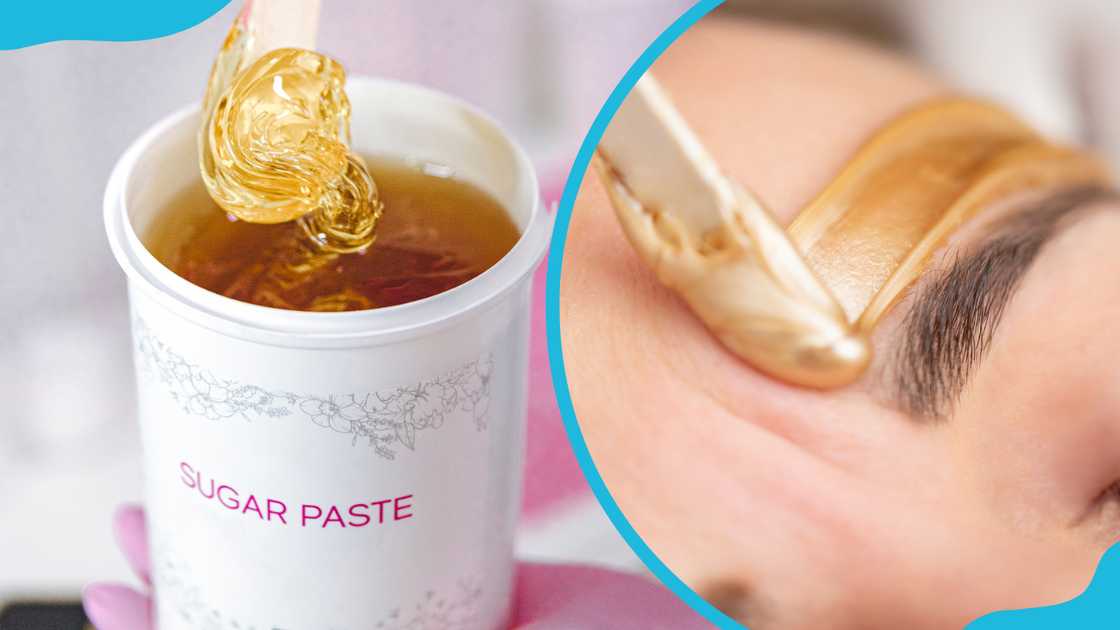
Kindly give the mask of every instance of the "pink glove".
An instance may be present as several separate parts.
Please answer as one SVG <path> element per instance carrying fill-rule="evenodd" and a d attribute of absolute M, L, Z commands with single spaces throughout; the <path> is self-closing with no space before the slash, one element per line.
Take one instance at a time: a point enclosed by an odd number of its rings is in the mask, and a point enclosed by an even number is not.
<path fill-rule="evenodd" d="M 514 628 L 531 627 L 535 630 L 579 630 L 676 629 L 709 628 L 708 624 L 662 586 L 636 576 L 591 567 L 527 564 L 518 567 Z M 114 584 L 91 584 L 83 591 L 83 604 L 89 618 L 99 630 L 152 630 L 151 605 L 149 596 L 126 586 Z M 138 506 L 125 506 L 118 511 L 114 524 L 118 542 L 129 564 L 146 585 L 150 584 L 149 559 L 144 511 Z"/>

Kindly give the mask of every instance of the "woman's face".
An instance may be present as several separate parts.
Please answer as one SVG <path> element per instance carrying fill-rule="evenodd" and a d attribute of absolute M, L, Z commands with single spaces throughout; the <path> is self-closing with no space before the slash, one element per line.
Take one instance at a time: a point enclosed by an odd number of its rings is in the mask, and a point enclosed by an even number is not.
<path fill-rule="evenodd" d="M 1016 199 L 989 210 L 953 238 L 908 297 L 897 305 L 875 334 L 876 362 L 861 383 L 837 392 L 809 392 L 768 380 L 722 349 L 679 300 L 660 286 L 631 251 L 595 178 L 587 175 L 572 217 L 561 284 L 563 350 L 573 402 L 595 462 L 617 503 L 652 549 L 685 581 L 755 627 L 956 627 L 990 610 L 1053 603 L 1074 596 L 1087 584 L 1099 557 L 1120 535 L 1120 337 L 1114 322 L 1120 310 L 1120 247 L 1120 204 L 1107 201 Z M 904 108 L 944 92 L 936 82 L 887 55 L 834 39 L 729 21 L 708 20 L 684 36 L 653 69 L 726 172 L 767 200 L 785 222 L 824 185 L 866 136 Z"/>

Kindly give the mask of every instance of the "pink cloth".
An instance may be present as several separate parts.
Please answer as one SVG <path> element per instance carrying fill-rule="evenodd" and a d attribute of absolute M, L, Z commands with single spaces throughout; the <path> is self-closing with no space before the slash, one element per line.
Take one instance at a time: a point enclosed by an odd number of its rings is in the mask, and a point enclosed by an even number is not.
<path fill-rule="evenodd" d="M 548 262 L 546 257 L 534 275 L 533 304 L 530 356 L 529 405 L 523 518 L 532 521 L 546 515 L 549 508 L 570 498 L 590 492 L 569 445 L 555 397 L 551 377 L 545 326 L 545 281 Z M 560 198 L 564 182 L 563 175 L 544 176 L 543 199 L 550 210 Z"/>
<path fill-rule="evenodd" d="M 555 398 L 550 371 L 545 330 L 544 292 L 547 258 L 535 274 L 530 355 L 529 400 L 523 517 L 531 521 L 547 514 L 549 508 L 570 498 L 590 492 L 571 450 Z"/>
<path fill-rule="evenodd" d="M 710 627 L 699 616 L 660 585 L 639 577 L 591 567 L 530 564 L 521 564 L 518 570 L 513 628 L 531 628 L 535 630 L 611 630 L 663 629 L 686 630 Z M 83 602 L 87 615 L 98 630 L 152 630 L 151 603 L 147 595 L 127 586 L 114 584 L 91 584 L 83 591 Z M 149 560 L 144 513 L 140 507 L 130 506 L 118 510 L 114 528 L 119 545 L 129 564 L 146 585 L 150 585 Z"/>

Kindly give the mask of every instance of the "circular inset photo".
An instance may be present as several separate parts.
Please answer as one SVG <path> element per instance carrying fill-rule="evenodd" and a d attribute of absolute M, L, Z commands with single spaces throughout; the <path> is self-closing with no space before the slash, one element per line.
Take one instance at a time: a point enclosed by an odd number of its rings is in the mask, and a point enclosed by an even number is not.
<path fill-rule="evenodd" d="M 554 351 L 561 350 L 567 383 L 558 390 L 578 422 L 575 443 L 616 522 L 661 577 L 749 628 L 958 628 L 992 611 L 1063 603 L 1086 589 L 1104 552 L 1120 537 L 1119 336 L 1120 288 L 1112 273 L 1120 267 L 1120 209 L 1110 165 L 1024 101 L 996 97 L 953 73 L 907 57 L 902 43 L 751 19 L 723 9 L 698 21 L 646 69 L 640 61 L 594 127 L 569 187 L 578 192 L 558 247 Z M 999 64 L 986 58 L 973 71 L 1000 78 Z"/>

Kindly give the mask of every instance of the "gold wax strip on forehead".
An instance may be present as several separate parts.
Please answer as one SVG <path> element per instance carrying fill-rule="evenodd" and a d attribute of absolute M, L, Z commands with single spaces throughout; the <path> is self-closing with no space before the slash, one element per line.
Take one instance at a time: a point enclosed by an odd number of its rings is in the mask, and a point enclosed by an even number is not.
<path fill-rule="evenodd" d="M 633 246 L 665 285 L 677 292 L 725 346 L 764 373 L 796 385 L 823 388 L 842 386 L 858 379 L 870 361 L 869 334 L 879 320 L 927 266 L 932 254 L 956 228 L 992 201 L 1021 193 L 1109 181 L 1105 166 L 1085 153 L 1049 144 L 1013 116 L 991 105 L 963 99 L 932 102 L 901 116 L 874 135 L 823 192 L 784 231 L 760 201 L 724 176 L 655 81 L 647 74 L 627 98 L 600 143 L 596 165 L 621 224 Z"/>
<path fill-rule="evenodd" d="M 1052 190 L 1093 183 L 1108 183 L 1109 176 L 1104 164 L 1085 152 L 1051 144 L 1010 114 L 990 104 L 970 100 L 958 99 L 930 102 L 900 116 L 872 137 L 828 186 L 800 212 L 788 230 L 807 262 L 837 297 L 849 320 L 863 330 L 870 330 L 925 269 L 932 255 L 957 228 L 991 203 L 1022 193 Z"/>

